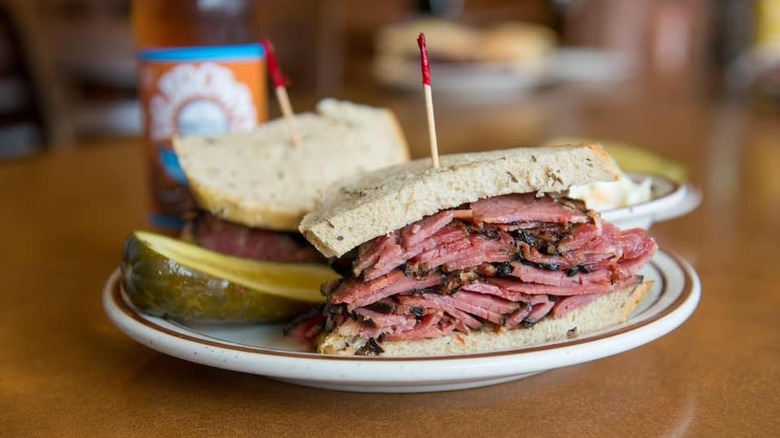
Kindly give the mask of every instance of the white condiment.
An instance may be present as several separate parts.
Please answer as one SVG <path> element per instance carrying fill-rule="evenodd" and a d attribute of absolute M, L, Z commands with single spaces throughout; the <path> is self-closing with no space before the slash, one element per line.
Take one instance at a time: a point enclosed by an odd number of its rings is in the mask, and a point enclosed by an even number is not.
<path fill-rule="evenodd" d="M 599 211 L 625 207 L 647 201 L 651 200 L 651 179 L 647 178 L 640 181 L 636 182 L 624 174 L 619 180 L 611 182 L 598 182 L 586 185 L 576 186 L 572 186 L 568 192 L 568 196 L 577 199 L 583 200 L 588 208 Z"/>

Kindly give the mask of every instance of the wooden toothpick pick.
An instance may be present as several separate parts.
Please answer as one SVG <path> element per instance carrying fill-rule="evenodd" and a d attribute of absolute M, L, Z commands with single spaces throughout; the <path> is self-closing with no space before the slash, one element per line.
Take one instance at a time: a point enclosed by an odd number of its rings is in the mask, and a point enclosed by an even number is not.
<path fill-rule="evenodd" d="M 265 39 L 261 42 L 265 49 L 269 73 L 274 83 L 275 94 L 281 108 L 282 113 L 287 125 L 289 134 L 295 146 L 300 146 L 302 141 L 296 126 L 294 115 L 286 88 L 285 79 L 279 67 L 275 54 L 273 45 L 269 39 Z"/>
<path fill-rule="evenodd" d="M 425 100 L 429 134 L 431 156 L 434 168 L 439 168 L 439 159 L 437 139 L 434 114 L 430 76 L 430 70 L 427 50 L 427 46 L 424 33 L 420 33 L 417 40 L 421 56 L 421 62 L 422 78 Z"/>

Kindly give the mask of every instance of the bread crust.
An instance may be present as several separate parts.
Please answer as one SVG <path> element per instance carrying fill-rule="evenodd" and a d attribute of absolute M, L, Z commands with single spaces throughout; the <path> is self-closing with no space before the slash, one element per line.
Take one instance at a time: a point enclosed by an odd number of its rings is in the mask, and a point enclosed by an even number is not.
<path fill-rule="evenodd" d="M 433 356 L 459 354 L 469 354 L 512 349 L 561 341 L 590 334 L 625 321 L 629 318 L 652 288 L 653 282 L 647 281 L 631 288 L 607 294 L 583 306 L 572 311 L 562 318 L 546 317 L 530 327 L 523 327 L 511 330 L 485 330 L 463 333 L 459 332 L 438 338 L 406 341 L 382 342 L 384 352 L 380 354 L 387 357 L 408 356 Z M 321 336 L 318 345 L 318 352 L 322 354 L 337 355 L 355 355 L 368 340 L 364 338 L 343 336 L 334 332 Z"/>
<path fill-rule="evenodd" d="M 546 192 L 560 192 L 574 185 L 580 185 L 598 181 L 613 181 L 619 179 L 620 174 L 612 159 L 601 147 L 595 144 L 511 149 L 486 152 L 445 155 L 440 158 L 440 168 L 433 169 L 430 159 L 421 159 L 342 180 L 328 189 L 316 207 L 303 218 L 298 230 L 321 252 L 327 257 L 340 256 L 362 243 L 395 230 L 444 209 L 456 207 L 482 198 L 512 193 Z"/>

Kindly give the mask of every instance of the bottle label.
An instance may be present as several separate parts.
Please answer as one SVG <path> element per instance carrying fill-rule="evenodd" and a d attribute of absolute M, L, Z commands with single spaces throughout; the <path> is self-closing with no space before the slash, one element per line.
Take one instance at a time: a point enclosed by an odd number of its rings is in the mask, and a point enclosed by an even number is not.
<path fill-rule="evenodd" d="M 140 53 L 140 89 L 150 170 L 153 205 L 152 223 L 164 227 L 180 227 L 185 214 L 197 208 L 186 186 L 186 180 L 172 149 L 172 138 L 191 136 L 217 136 L 226 132 L 251 130 L 267 118 L 264 52 L 260 44 L 232 46 L 179 48 L 147 50 Z"/>

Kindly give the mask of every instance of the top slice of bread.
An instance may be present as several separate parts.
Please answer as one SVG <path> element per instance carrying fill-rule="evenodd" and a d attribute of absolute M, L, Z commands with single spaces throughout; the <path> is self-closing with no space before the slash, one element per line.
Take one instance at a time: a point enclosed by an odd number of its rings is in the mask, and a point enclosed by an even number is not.
<path fill-rule="evenodd" d="M 409 156 L 407 143 L 394 115 L 390 110 L 328 99 L 318 102 L 315 113 L 303 113 L 295 116 L 295 125 L 302 141 L 299 146 L 294 145 L 284 119 L 269 121 L 253 131 L 231 133 L 217 137 L 190 137 L 174 139 L 174 147 L 193 193 L 201 207 L 222 218 L 245 225 L 281 231 L 296 231 L 303 215 L 313 208 L 324 187 L 341 178 L 407 161 Z"/>
<path fill-rule="evenodd" d="M 598 181 L 613 181 L 619 179 L 620 174 L 612 159 L 599 145 L 585 145 L 511 149 L 486 152 L 445 155 L 440 158 L 440 167 L 434 170 L 429 159 L 422 159 L 349 178 L 330 187 L 316 208 L 305 216 L 299 229 L 318 250 L 328 257 L 340 256 L 364 242 L 393 231 L 443 209 L 452 208 L 484 198 L 512 193 L 549 192 L 561 192 L 573 185 L 580 185 Z"/>

